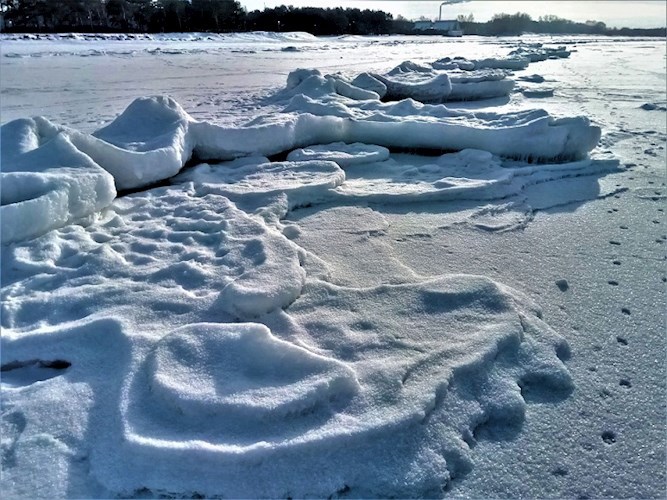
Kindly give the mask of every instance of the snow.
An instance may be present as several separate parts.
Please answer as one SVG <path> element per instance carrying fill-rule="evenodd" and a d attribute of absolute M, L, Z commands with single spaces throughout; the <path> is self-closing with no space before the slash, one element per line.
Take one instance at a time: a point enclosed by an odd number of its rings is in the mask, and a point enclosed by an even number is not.
<path fill-rule="evenodd" d="M 3 35 L 2 214 L 2 487 L 9 498 L 106 497 L 657 497 L 665 495 L 664 314 L 666 304 L 664 262 L 665 131 L 664 46 L 650 39 L 563 38 L 443 39 L 431 37 L 313 37 L 307 34 L 242 34 L 87 35 Z"/>

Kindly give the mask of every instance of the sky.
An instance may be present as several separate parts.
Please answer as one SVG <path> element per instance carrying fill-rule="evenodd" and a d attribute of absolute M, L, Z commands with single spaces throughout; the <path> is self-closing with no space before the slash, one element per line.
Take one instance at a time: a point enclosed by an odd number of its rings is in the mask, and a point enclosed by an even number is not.
<path fill-rule="evenodd" d="M 551 14 L 574 21 L 583 22 L 590 20 L 605 22 L 609 27 L 625 27 L 648 28 L 667 26 L 667 0 L 645 0 L 623 1 L 601 0 L 596 1 L 578 0 L 450 0 L 442 8 L 442 19 L 454 19 L 460 14 L 473 14 L 476 21 L 483 22 L 488 21 L 495 13 L 508 13 L 525 12 L 536 20 L 541 16 Z M 407 1 L 399 0 L 364 0 L 360 1 L 342 0 L 239 0 L 249 11 L 282 5 L 325 7 L 336 7 L 381 10 L 392 13 L 394 17 L 401 15 L 409 19 L 416 19 L 424 16 L 430 19 L 437 19 L 442 1 L 418 0 Z"/>

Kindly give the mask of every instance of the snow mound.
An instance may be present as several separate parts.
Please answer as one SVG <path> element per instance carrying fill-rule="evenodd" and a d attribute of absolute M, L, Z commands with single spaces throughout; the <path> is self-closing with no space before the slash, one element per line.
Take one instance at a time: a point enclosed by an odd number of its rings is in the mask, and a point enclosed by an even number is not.
<path fill-rule="evenodd" d="M 348 486 L 367 496 L 426 495 L 440 490 L 454 475 L 463 474 L 471 467 L 471 449 L 477 440 L 521 426 L 527 405 L 522 394 L 528 391 L 567 395 L 573 384 L 559 357 L 567 353 L 567 345 L 538 318 L 539 312 L 525 297 L 484 277 L 448 276 L 417 284 L 354 289 L 312 281 L 301 298 L 284 313 L 268 317 L 270 328 L 254 324 L 215 325 L 207 324 L 188 325 L 164 337 L 147 357 L 142 370 L 136 373 L 120 406 L 123 423 L 123 442 L 115 441 L 105 454 L 96 455 L 93 465 L 95 477 L 111 490 L 128 492 L 143 488 L 168 492 L 196 491 L 205 496 L 215 493 L 234 497 L 327 496 Z M 326 466 L 327 476 L 313 484 L 311 478 Z M 291 343 L 276 338 L 276 330 L 290 337 Z"/>
<path fill-rule="evenodd" d="M 189 325 L 176 330 L 158 342 L 147 364 L 151 403 L 161 408 L 161 412 L 172 413 L 174 419 L 194 419 L 203 421 L 214 417 L 224 419 L 228 428 L 245 427 L 250 422 L 265 425 L 275 425 L 275 420 L 304 412 L 333 400 L 347 398 L 359 389 L 353 371 L 340 362 L 317 355 L 273 336 L 266 326 L 252 323 L 230 324 L 208 324 Z"/>
<path fill-rule="evenodd" d="M 77 135 L 77 146 L 88 154 L 113 175 L 118 189 L 130 189 L 148 185 L 175 175 L 191 157 L 193 147 L 192 140 L 188 132 L 188 123 L 193 120 L 173 99 L 162 96 L 139 98 L 133 101 L 124 112 L 108 125 L 94 133 L 93 136 Z"/>
<path fill-rule="evenodd" d="M 52 229 L 89 218 L 110 204 L 116 195 L 113 178 L 86 155 L 77 150 L 66 135 L 59 134 L 47 139 L 41 131 L 50 124 L 39 120 L 22 119 L 8 123 L 1 128 L 2 156 L 2 206 L 0 210 L 2 244 L 6 244 L 38 236 Z"/>
<path fill-rule="evenodd" d="M 343 168 L 353 165 L 378 162 L 383 161 L 389 158 L 389 150 L 383 147 L 358 143 L 348 144 L 339 142 L 325 145 L 317 145 L 306 148 L 297 149 L 289 153 L 287 159 L 290 161 L 297 161 L 320 160 L 333 161 Z"/>

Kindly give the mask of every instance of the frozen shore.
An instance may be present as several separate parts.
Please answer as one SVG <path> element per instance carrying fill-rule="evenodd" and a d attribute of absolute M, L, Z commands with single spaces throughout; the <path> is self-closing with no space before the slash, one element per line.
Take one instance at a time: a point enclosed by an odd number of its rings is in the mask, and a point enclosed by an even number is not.
<path fill-rule="evenodd" d="M 665 495 L 665 389 L 666 231 L 664 46 L 648 39 L 611 40 L 588 37 L 442 40 L 405 37 L 343 37 L 319 39 L 303 34 L 253 34 L 218 39 L 170 37 L 144 39 L 4 40 L 0 65 L 2 97 L 2 486 L 10 497 L 387 497 L 661 497 Z M 546 48 L 564 46 L 569 57 L 541 57 Z"/>

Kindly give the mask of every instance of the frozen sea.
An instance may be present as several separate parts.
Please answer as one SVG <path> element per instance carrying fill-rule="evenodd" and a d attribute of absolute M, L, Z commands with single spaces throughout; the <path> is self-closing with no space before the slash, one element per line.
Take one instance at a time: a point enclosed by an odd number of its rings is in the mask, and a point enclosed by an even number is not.
<path fill-rule="evenodd" d="M 87 35 L 2 35 L 0 51 L 2 282 L 2 490 L 7 498 L 301 498 L 305 497 L 604 498 L 664 498 L 667 494 L 666 244 L 667 75 L 664 39 L 524 36 L 520 38 L 314 37 L 306 33 L 248 34 Z"/>

